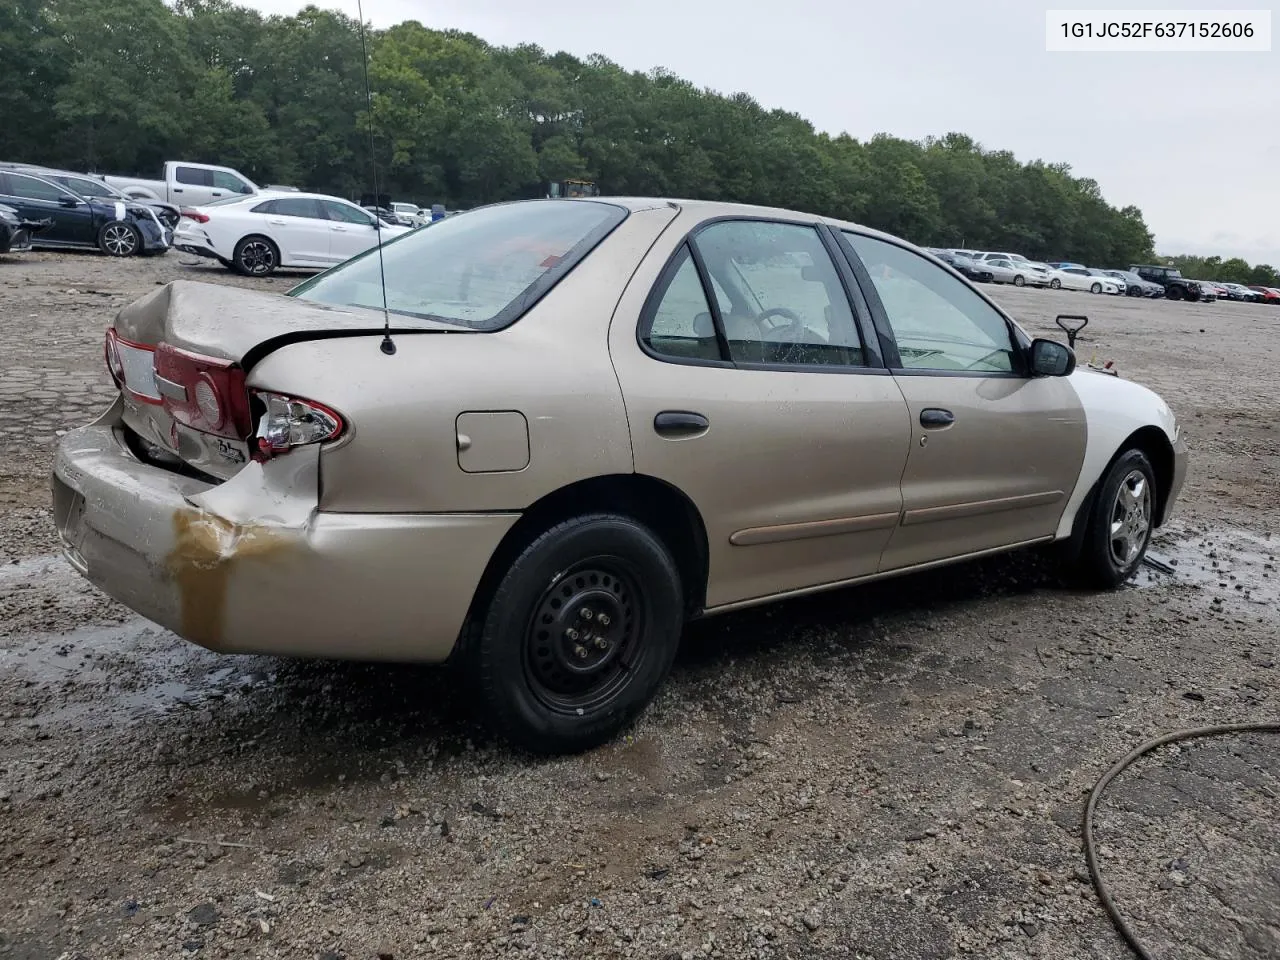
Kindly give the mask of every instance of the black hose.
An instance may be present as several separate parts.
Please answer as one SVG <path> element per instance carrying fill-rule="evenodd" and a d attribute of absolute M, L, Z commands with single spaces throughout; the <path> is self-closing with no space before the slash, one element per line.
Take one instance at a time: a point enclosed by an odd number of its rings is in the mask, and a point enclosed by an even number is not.
<path fill-rule="evenodd" d="M 1101 903 L 1118 931 L 1135 954 L 1143 960 L 1154 960 L 1153 956 L 1139 941 L 1136 935 L 1122 916 L 1099 873 L 1093 831 L 1093 818 L 1097 801 L 1111 781 L 1139 758 L 1163 745 L 1191 739 L 1251 732 L 1280 733 L 1280 721 L 1249 724 L 1227 724 L 1188 729 L 1173 732 L 1148 741 L 1136 748 L 1109 769 L 1093 788 L 1085 809 L 1083 821 L 1083 838 L 1084 850 L 1092 881 Z"/>

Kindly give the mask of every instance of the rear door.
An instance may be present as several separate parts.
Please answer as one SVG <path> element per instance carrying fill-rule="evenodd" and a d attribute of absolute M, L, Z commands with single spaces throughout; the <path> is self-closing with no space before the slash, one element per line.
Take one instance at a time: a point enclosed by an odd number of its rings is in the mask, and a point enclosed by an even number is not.
<path fill-rule="evenodd" d="M 329 259 L 336 264 L 364 252 L 377 243 L 380 235 L 374 216 L 353 205 L 331 200 L 320 200 L 321 204 L 328 216 L 327 235 L 327 247 Z"/>
<path fill-rule="evenodd" d="M 902 394 L 883 365 L 864 305 L 849 296 L 854 282 L 830 232 L 813 222 L 737 218 L 702 220 L 703 214 L 688 210 L 680 215 L 642 262 L 619 305 L 610 329 L 610 349 L 627 407 L 636 471 L 667 482 L 690 497 L 705 523 L 709 554 L 708 607 L 718 607 L 874 574 L 901 508 L 899 482 L 912 432 Z"/>
<path fill-rule="evenodd" d="M 318 199 L 306 197 L 275 198 L 253 207 L 252 212 L 265 216 L 265 232 L 275 241 L 281 253 L 282 265 L 325 265 L 332 261 L 329 252 L 329 222 Z"/>
<path fill-rule="evenodd" d="M 994 306 L 970 286 L 917 253 L 890 240 L 846 230 L 841 234 L 886 345 L 886 360 L 907 402 L 913 436 L 902 481 L 902 519 L 885 548 L 880 570 L 888 571 L 1045 539 L 1053 536 L 1083 463 L 1086 425 L 1082 406 L 1068 378 L 1030 376 L 1025 360 L 1026 341 Z"/>
<path fill-rule="evenodd" d="M 0 201 L 16 208 L 25 217 L 35 220 L 52 219 L 53 225 L 33 236 L 34 245 L 81 246 L 96 246 L 96 226 L 91 205 L 81 198 L 51 182 L 30 175 L 12 172 L 0 172 Z"/>

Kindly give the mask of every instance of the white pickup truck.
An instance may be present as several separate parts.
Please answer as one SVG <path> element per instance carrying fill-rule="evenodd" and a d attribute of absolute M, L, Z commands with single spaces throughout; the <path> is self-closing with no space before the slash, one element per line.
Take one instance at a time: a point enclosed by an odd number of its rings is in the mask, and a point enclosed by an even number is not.
<path fill-rule="evenodd" d="M 106 175 L 97 175 L 105 182 L 135 199 L 167 202 L 175 205 L 188 207 L 206 204 L 212 201 L 236 195 L 250 195 L 259 192 L 260 188 L 248 178 L 233 168 L 184 161 L 169 161 L 164 164 L 164 180 L 152 180 Z"/>

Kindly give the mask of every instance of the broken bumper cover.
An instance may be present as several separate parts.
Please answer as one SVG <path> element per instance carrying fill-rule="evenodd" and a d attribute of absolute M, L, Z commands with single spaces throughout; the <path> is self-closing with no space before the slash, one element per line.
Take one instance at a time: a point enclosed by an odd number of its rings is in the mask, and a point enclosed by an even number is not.
<path fill-rule="evenodd" d="M 319 451 L 300 449 L 267 464 L 251 463 L 227 483 L 211 484 L 142 462 L 126 446 L 117 402 L 99 421 L 64 435 L 57 451 L 52 481 L 54 517 L 67 559 L 92 583 L 119 602 L 190 641 L 218 652 L 345 659 L 438 662 L 447 659 L 460 633 L 473 593 L 494 550 L 518 514 L 334 514 L 314 510 Z"/>

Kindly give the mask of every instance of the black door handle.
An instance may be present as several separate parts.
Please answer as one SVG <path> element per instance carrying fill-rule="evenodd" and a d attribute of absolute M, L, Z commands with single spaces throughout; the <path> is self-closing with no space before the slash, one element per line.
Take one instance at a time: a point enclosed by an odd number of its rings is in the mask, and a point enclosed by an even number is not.
<path fill-rule="evenodd" d="M 928 428 L 938 428 L 952 425 L 955 421 L 955 416 L 951 411 L 938 408 L 926 408 L 921 411 L 919 419 L 922 426 Z"/>
<path fill-rule="evenodd" d="M 708 429 L 710 423 L 706 417 L 698 413 L 683 411 L 664 411 L 657 414 L 654 419 L 654 430 L 662 436 L 680 436 L 697 434 Z"/>

